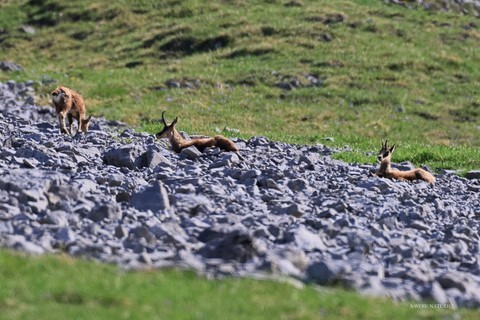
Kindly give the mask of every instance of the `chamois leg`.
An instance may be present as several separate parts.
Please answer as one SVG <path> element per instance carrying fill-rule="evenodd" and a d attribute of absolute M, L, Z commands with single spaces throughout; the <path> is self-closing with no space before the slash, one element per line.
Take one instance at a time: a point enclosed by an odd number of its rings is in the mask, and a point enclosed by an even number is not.
<path fill-rule="evenodd" d="M 70 113 L 67 114 L 68 124 L 68 130 L 71 135 L 73 133 L 72 129 L 73 121 L 73 115 Z"/>
<path fill-rule="evenodd" d="M 61 133 L 68 134 L 69 134 L 69 130 L 68 132 L 66 127 L 65 120 L 65 114 L 64 112 L 60 112 L 58 115 L 59 122 L 60 128 Z"/>

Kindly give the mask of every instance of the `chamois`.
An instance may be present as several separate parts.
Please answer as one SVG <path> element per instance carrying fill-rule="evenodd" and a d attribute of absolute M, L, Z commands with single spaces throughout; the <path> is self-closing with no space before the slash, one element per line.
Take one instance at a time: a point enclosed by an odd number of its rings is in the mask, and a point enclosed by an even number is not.
<path fill-rule="evenodd" d="M 406 171 L 400 171 L 400 170 L 391 168 L 391 157 L 395 149 L 395 144 L 389 148 L 387 144 L 389 140 L 386 140 L 384 144 L 382 141 L 382 147 L 380 151 L 378 156 L 378 160 L 380 163 L 380 167 L 375 174 L 380 177 L 393 178 L 402 181 L 407 180 L 411 181 L 418 180 L 423 180 L 429 183 L 434 183 L 436 179 L 431 173 L 423 169 L 419 168 L 414 169 Z"/>
<path fill-rule="evenodd" d="M 238 152 L 239 150 L 235 143 L 225 137 L 221 135 L 217 135 L 213 137 L 209 137 L 195 138 L 188 140 L 184 139 L 175 127 L 178 120 L 177 116 L 169 126 L 166 122 L 164 115 L 166 111 L 163 111 L 161 121 L 164 126 L 162 130 L 155 135 L 157 139 L 164 138 L 168 138 L 171 144 L 174 151 L 178 153 L 183 149 L 192 146 L 192 145 L 199 149 L 202 153 L 207 147 L 217 147 L 226 151 Z"/>
<path fill-rule="evenodd" d="M 70 134 L 72 133 L 72 129 L 73 117 L 78 121 L 78 128 L 77 132 L 87 133 L 92 115 L 86 118 L 86 107 L 82 96 L 73 90 L 63 86 L 59 86 L 51 93 L 52 101 L 58 115 L 61 133 Z M 69 122 L 68 129 L 66 128 L 65 121 L 66 116 Z"/>

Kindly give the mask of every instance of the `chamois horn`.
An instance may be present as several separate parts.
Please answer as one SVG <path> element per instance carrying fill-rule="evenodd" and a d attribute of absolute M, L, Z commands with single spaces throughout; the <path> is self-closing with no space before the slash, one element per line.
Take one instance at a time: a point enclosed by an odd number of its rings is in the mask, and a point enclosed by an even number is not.
<path fill-rule="evenodd" d="M 166 111 L 165 110 L 162 112 L 162 116 L 161 120 L 165 127 L 166 125 L 167 127 L 166 119 L 165 121 L 164 115 Z"/>

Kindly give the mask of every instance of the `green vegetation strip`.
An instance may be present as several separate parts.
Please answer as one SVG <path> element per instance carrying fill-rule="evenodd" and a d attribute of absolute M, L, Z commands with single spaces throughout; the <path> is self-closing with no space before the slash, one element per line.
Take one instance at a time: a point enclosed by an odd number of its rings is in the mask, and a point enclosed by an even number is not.
<path fill-rule="evenodd" d="M 170 270 L 134 272 L 122 271 L 113 266 L 71 258 L 66 256 L 52 256 L 30 257 L 4 250 L 0 252 L 0 319 L 7 319 L 199 319 L 336 319 L 340 318 L 357 319 L 429 319 L 458 316 L 468 319 L 478 318 L 478 313 L 471 310 L 458 310 L 424 307 L 416 308 L 409 303 L 395 303 L 385 299 L 361 297 L 352 292 L 336 289 L 323 289 L 317 290 L 310 286 L 299 289 L 289 284 L 276 281 L 261 281 L 250 279 L 238 279 L 209 280 L 186 271 Z"/>

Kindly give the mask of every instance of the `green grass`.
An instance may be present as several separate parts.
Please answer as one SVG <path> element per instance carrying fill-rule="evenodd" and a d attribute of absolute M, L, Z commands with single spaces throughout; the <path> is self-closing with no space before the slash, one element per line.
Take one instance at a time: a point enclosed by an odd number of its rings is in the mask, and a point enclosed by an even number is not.
<path fill-rule="evenodd" d="M 377 152 L 379 139 L 386 138 L 401 144 L 406 155 L 432 154 L 420 163 L 415 157 L 407 159 L 418 165 L 426 164 L 434 168 L 479 169 L 478 149 L 480 142 L 480 76 L 478 43 L 480 32 L 476 18 L 466 15 L 412 10 L 375 0 L 353 1 L 320 1 L 240 0 L 219 2 L 192 0 L 159 2 L 150 0 L 97 2 L 48 0 L 38 4 L 22 1 L 5 1 L 0 4 L 0 44 L 3 59 L 13 60 L 25 67 L 23 72 L 0 74 L 0 80 L 53 79 L 62 84 L 75 88 L 83 94 L 89 108 L 94 114 L 125 121 L 143 130 L 156 131 L 159 127 L 156 121 L 163 109 L 168 110 L 167 117 L 180 116 L 179 128 L 190 132 L 210 134 L 227 126 L 241 130 L 241 137 L 264 135 L 271 139 L 304 144 L 324 143 L 323 137 L 334 137 L 333 147 L 346 144 L 362 152 Z M 197 89 L 169 88 L 165 82 L 171 80 L 197 80 Z M 38 87 L 40 103 L 48 104 L 48 93 L 57 83 Z M 302 86 L 290 90 L 280 89 L 278 84 L 296 79 Z M 32 36 L 21 31 L 20 25 L 33 25 L 37 32 Z M 322 80 L 321 86 L 309 86 L 308 74 Z M 372 162 L 367 158 L 347 155 L 341 159 Z M 450 156 L 438 156 L 446 151 Z"/>
<path fill-rule="evenodd" d="M 478 312 L 471 310 L 433 309 L 426 308 L 422 309 L 412 308 L 409 303 L 397 303 L 384 299 L 362 297 L 352 292 L 336 289 L 316 289 L 310 285 L 300 289 L 282 282 L 227 278 L 222 280 L 208 280 L 191 272 L 172 270 L 136 272 L 121 271 L 113 266 L 75 259 L 65 256 L 53 256 L 29 257 L 8 251 L 0 251 L 0 319 L 189 319 L 336 319 L 340 318 L 355 319 L 437 319 L 441 317 L 452 318 L 456 315 L 466 319 L 478 319 Z"/>

